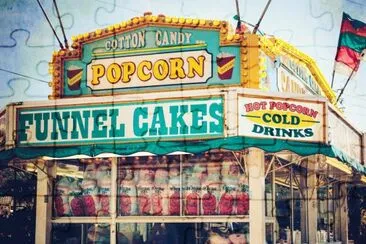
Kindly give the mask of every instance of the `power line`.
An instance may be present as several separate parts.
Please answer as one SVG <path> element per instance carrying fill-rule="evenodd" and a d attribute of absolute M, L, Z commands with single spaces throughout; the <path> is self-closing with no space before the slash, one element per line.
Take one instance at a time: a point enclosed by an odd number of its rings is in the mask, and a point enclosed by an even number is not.
<path fill-rule="evenodd" d="M 59 38 L 48 17 L 39 0 L 37 0 L 37 2 L 41 9 L 47 21 L 53 32 L 53 33 L 57 40 L 59 44 L 61 49 L 64 49 L 64 47 Z"/>
<path fill-rule="evenodd" d="M 26 75 L 15 72 L 8 70 L 0 68 L 0 72 L 1 71 L 12 74 L 17 75 L 24 78 L 27 78 L 37 81 L 44 83 L 48 83 L 47 84 L 50 82 L 40 79 L 36 78 Z"/>
<path fill-rule="evenodd" d="M 64 39 L 65 46 L 68 50 L 69 47 L 67 39 L 65 33 L 62 21 L 60 15 L 57 4 L 56 0 L 53 0 L 54 5 L 57 13 L 57 15 L 60 25 Z"/>

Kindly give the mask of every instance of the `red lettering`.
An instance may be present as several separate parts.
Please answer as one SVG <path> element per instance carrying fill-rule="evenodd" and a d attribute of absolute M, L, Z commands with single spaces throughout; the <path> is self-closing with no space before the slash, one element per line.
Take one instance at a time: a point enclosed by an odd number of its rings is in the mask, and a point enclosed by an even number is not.
<path fill-rule="evenodd" d="M 316 118 L 318 114 L 318 112 L 313 110 L 312 108 L 310 111 L 310 116 L 314 118 Z"/>
<path fill-rule="evenodd" d="M 276 103 L 272 101 L 268 103 L 270 103 L 270 110 L 272 110 L 276 107 Z"/>
<path fill-rule="evenodd" d="M 250 103 L 244 105 L 245 107 L 246 112 L 250 112 L 254 110 L 258 110 L 262 109 L 262 110 L 266 109 L 267 102 L 263 101 L 262 102 L 258 102 Z"/>
<path fill-rule="evenodd" d="M 254 110 L 253 109 L 252 103 L 247 104 L 243 105 L 245 106 L 246 112 L 250 112 Z"/>

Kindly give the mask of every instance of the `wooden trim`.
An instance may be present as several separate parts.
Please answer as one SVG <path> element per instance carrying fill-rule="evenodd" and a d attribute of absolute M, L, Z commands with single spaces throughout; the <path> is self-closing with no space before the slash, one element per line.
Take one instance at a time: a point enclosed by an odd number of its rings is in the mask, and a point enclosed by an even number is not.
<path fill-rule="evenodd" d="M 235 215 L 230 216 L 191 216 L 193 217 L 185 216 L 124 216 L 116 217 L 114 222 L 112 217 L 63 217 L 52 220 L 52 223 L 92 223 L 96 224 L 101 223 L 110 223 L 112 226 L 113 222 L 115 223 L 198 223 L 221 222 L 238 222 L 249 223 L 249 215 L 241 215 L 239 216 Z M 271 223 L 275 220 L 271 217 L 267 217 L 265 222 Z"/>
<path fill-rule="evenodd" d="M 60 217 L 62 218 L 57 218 L 52 220 L 51 222 L 54 223 L 90 223 L 95 224 L 106 223 L 110 223 L 112 222 L 112 218 L 110 217 Z"/>
<path fill-rule="evenodd" d="M 249 223 L 249 216 L 236 216 L 232 215 L 234 216 L 194 216 L 190 217 L 186 216 L 179 217 L 181 216 L 133 216 L 125 217 L 127 216 L 119 217 L 116 220 L 117 223 L 172 223 L 199 223 L 222 222 L 241 222 L 245 223 L 245 222 Z"/>

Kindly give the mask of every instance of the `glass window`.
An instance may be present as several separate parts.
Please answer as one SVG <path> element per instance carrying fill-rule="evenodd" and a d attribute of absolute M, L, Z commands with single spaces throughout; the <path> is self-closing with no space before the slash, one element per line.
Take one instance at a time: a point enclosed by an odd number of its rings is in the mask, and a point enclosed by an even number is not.
<path fill-rule="evenodd" d="M 334 223 L 334 210 L 332 195 L 333 195 L 333 191 L 331 186 L 322 186 L 317 189 L 318 214 L 318 233 L 317 233 L 319 241 L 326 240 L 332 236 Z"/>
<path fill-rule="evenodd" d="M 110 228 L 109 224 L 52 224 L 52 244 L 62 244 L 66 243 L 73 244 L 71 243 L 102 244 L 110 244 Z"/>
<path fill-rule="evenodd" d="M 54 188 L 54 216 L 60 217 L 67 216 L 109 216 L 110 214 L 111 177 L 111 160 L 101 158 L 97 159 L 57 161 L 57 176 Z"/>
<path fill-rule="evenodd" d="M 222 244 L 239 243 L 244 244 L 249 243 L 249 223 L 143 223 L 137 224 L 121 223 L 117 225 L 117 243 L 121 244 L 134 243 L 138 244 L 151 243 L 167 243 L 171 244 L 196 243 L 218 243 Z"/>
<path fill-rule="evenodd" d="M 151 216 L 182 216 L 187 215 L 191 216 L 214 215 L 247 215 L 249 212 L 249 191 L 248 180 L 241 165 L 231 153 L 219 153 L 207 153 L 195 155 L 166 156 L 156 157 L 140 157 L 120 158 L 118 166 L 118 212 L 120 216 L 146 215 Z"/>
<path fill-rule="evenodd" d="M 274 243 L 274 225 L 271 223 L 266 223 L 266 242 L 267 244 L 271 244 Z"/>

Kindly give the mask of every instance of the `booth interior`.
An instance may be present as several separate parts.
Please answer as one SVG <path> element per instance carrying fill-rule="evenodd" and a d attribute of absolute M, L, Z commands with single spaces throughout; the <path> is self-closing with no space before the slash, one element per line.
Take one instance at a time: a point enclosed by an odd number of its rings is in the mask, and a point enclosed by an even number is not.
<path fill-rule="evenodd" d="M 256 222 L 250 218 L 250 208 L 255 205 L 263 205 L 265 213 L 265 238 L 268 243 L 294 242 L 299 244 L 315 235 L 317 243 L 334 242 L 341 239 L 341 207 L 345 206 L 347 197 L 346 184 L 356 180 L 351 168 L 334 163 L 338 161 L 322 155 L 301 156 L 289 151 L 283 151 L 276 153 L 263 152 L 263 162 L 259 159 L 254 165 L 247 161 L 250 148 L 238 151 L 215 149 L 195 154 L 180 152 L 163 155 L 156 155 L 144 152 L 126 156 L 104 154 L 99 157 L 92 158 L 81 155 L 67 158 L 53 158 L 45 157 L 32 160 L 24 160 L 22 166 L 26 171 L 37 172 L 38 184 L 48 184 L 48 199 L 45 204 L 52 209 L 50 238 L 53 243 L 111 243 L 111 238 L 117 243 L 154 243 L 158 242 L 171 243 L 250 243 L 250 225 Z M 264 178 L 264 188 L 249 182 Z M 262 191 L 260 200 L 254 192 Z M 261 168 L 261 163 L 264 167 L 259 171 L 252 168 Z"/>

